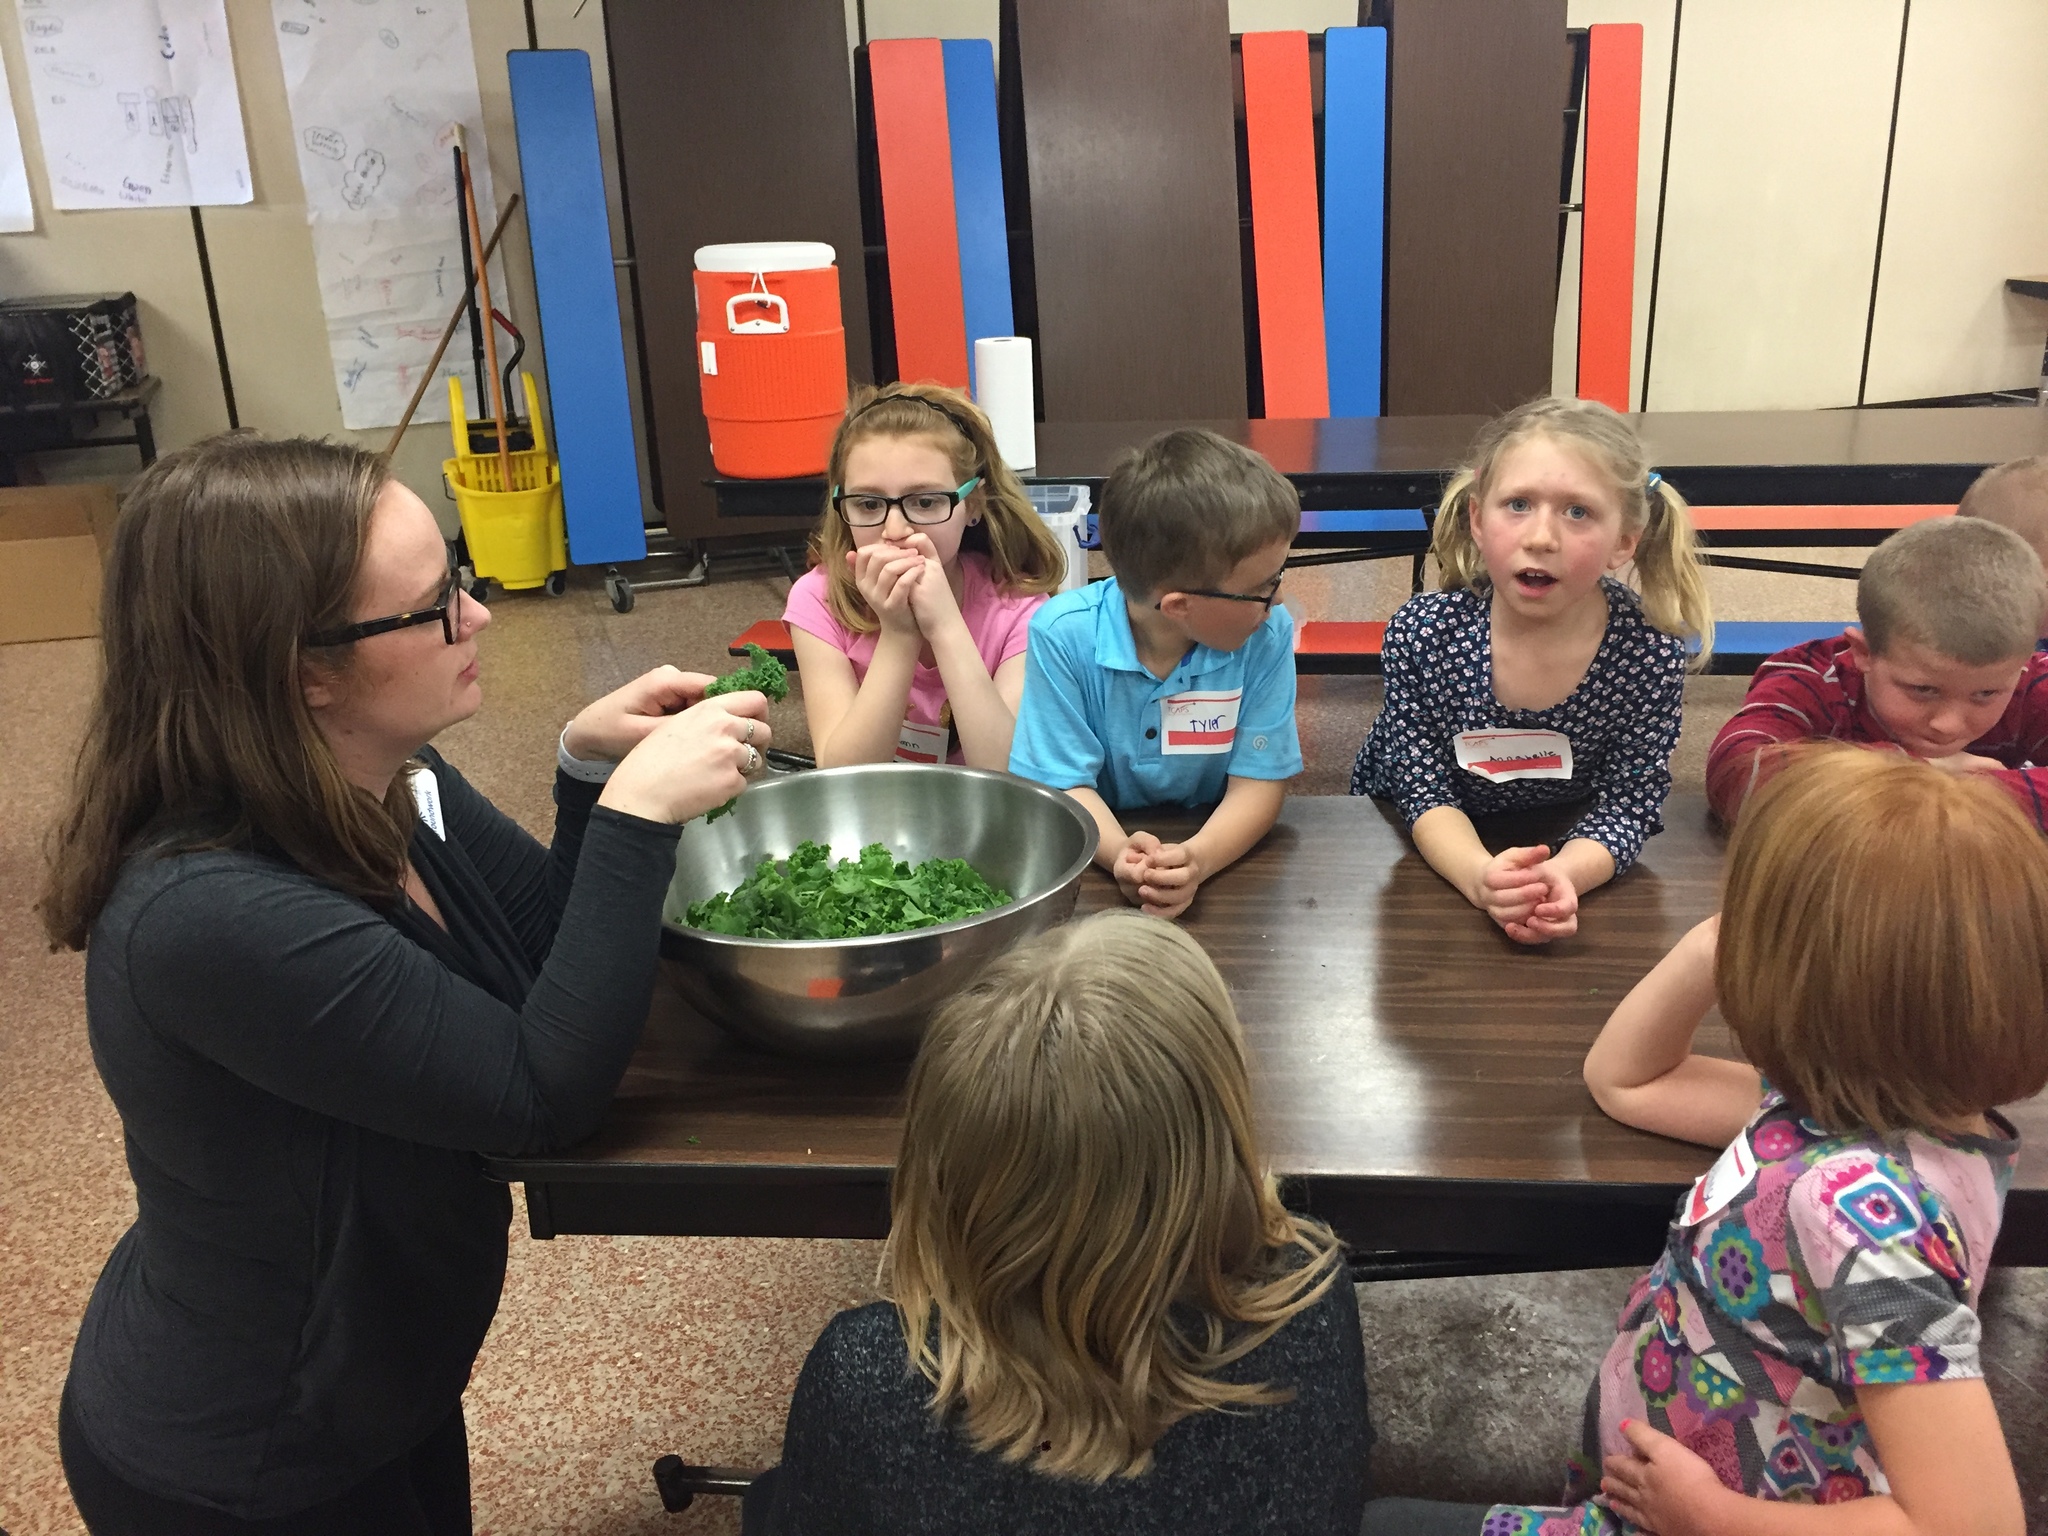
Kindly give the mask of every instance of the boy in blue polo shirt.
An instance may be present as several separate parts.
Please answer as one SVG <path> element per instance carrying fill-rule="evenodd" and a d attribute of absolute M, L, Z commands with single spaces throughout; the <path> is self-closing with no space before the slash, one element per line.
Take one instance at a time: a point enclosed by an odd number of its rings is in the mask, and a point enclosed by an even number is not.
<path fill-rule="evenodd" d="M 1285 797 L 1285 782 L 1303 767 L 1296 730 L 1291 617 L 1274 605 L 1300 514 L 1296 491 L 1262 456 L 1210 432 L 1184 428 L 1158 436 L 1119 463 L 1103 488 L 1099 519 L 1101 543 L 1116 576 L 1047 601 L 1030 622 L 1025 685 L 1009 759 L 1012 772 L 1066 791 L 1089 810 L 1100 830 L 1096 862 L 1113 874 L 1126 898 L 1152 915 L 1178 917 L 1204 881 L 1242 856 L 1272 827 Z M 1199 831 L 1179 844 L 1142 830 L 1126 831 L 1119 814 L 1147 806 L 1214 807 Z"/>

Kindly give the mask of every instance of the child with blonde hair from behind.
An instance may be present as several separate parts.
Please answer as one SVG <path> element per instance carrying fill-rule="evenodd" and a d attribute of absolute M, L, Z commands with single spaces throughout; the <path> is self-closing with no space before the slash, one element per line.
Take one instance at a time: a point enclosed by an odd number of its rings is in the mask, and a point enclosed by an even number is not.
<path fill-rule="evenodd" d="M 1177 926 L 1114 911 L 1041 935 L 995 963 L 934 1019 L 912 1072 L 881 1281 L 889 1300 L 839 1314 L 812 1349 L 794 1393 L 780 1467 L 748 1496 L 751 1528 L 810 1536 L 934 1536 L 999 1531 L 1058 1531 L 1060 1535 L 1355 1532 L 1364 1506 L 1370 1436 L 1356 1301 L 1337 1241 L 1323 1224 L 1285 1210 L 1258 1149 L 1242 1035 L 1221 978 L 1199 946 Z"/>
<path fill-rule="evenodd" d="M 1579 895 L 1626 870 L 1655 831 L 1670 784 L 1668 761 L 1679 735 L 1688 638 L 1710 652 L 1713 621 L 1686 502 L 1645 463 L 1642 446 L 1624 417 L 1596 402 L 1543 397 L 1490 422 L 1445 490 L 1432 528 L 1442 590 L 1406 602 L 1388 625 L 1383 644 L 1385 702 L 1354 764 L 1351 791 L 1393 800 L 1428 863 L 1519 943 L 1536 944 L 1576 932 Z M 1558 846 L 1517 847 L 1493 855 L 1481 843 L 1472 815 L 1589 800 L 1590 805 Z M 1632 565 L 1639 592 L 1617 578 Z"/>
<path fill-rule="evenodd" d="M 1956 509 L 1956 516 L 1981 518 L 2008 528 L 2025 540 L 2044 566 L 2048 568 L 2048 456 L 2034 456 L 2004 462 L 1983 471 L 1967 490 Z"/>
<path fill-rule="evenodd" d="M 1894 756 L 1820 743 L 1790 749 L 1788 765 L 1745 805 L 1730 847 L 1722 913 L 1691 931 L 1617 1007 L 1585 1062 L 1585 1079 L 1604 1111 L 1631 1126 L 1727 1150 L 1681 1200 L 1663 1256 L 1632 1292 L 1590 1394 L 1566 1510 L 1495 1508 L 1483 1524 L 1488 1536 L 1612 1536 L 1638 1529 L 1666 1536 L 2024 1536 L 2024 1509 L 1980 1360 L 1979 1305 L 2019 1144 L 1999 1110 L 2048 1086 L 2048 845 L 1997 784 Z M 1695 1030 L 1717 1003 L 1746 1062 L 1693 1052 Z"/>
<path fill-rule="evenodd" d="M 830 448 L 828 501 L 812 540 L 813 568 L 794 584 L 786 605 L 815 755 L 821 767 L 897 760 L 1006 769 L 1023 685 L 1029 621 L 1066 573 L 1065 554 L 1001 458 L 985 415 L 960 392 L 933 383 L 894 384 L 856 394 Z"/>

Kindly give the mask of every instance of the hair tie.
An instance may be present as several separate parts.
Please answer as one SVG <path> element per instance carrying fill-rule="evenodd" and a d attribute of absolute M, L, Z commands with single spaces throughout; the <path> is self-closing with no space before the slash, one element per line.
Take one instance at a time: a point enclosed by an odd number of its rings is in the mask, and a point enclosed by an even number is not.
<path fill-rule="evenodd" d="M 1648 472 L 1646 483 L 1646 492 L 1654 491 L 1663 483 L 1663 478 L 1660 473 L 1652 470 Z"/>

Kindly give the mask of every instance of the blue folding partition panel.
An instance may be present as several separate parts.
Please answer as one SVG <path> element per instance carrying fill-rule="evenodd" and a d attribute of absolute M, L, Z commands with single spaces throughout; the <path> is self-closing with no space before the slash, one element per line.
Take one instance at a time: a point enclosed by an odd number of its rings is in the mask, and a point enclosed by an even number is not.
<path fill-rule="evenodd" d="M 1337 417 L 1381 415 L 1386 194 L 1387 35 L 1381 27 L 1331 27 L 1325 32 L 1324 171 L 1324 290 L 1330 414 Z"/>
<path fill-rule="evenodd" d="M 624 350 L 589 57 L 581 50 L 514 50 L 507 54 L 522 179 L 571 560 L 580 565 L 644 559 L 646 548 Z"/>
<path fill-rule="evenodd" d="M 998 129 L 994 52 L 988 39 L 946 39 L 942 46 L 969 374 L 972 383 L 974 340 L 1015 334 Z"/>

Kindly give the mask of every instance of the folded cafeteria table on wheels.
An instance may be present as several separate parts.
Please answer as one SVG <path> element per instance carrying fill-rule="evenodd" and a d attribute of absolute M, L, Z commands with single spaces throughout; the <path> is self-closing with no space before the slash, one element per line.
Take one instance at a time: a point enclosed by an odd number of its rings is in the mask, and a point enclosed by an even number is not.
<path fill-rule="evenodd" d="M 1662 412 L 1631 416 L 1653 465 L 1699 507 L 1753 509 L 1748 517 L 1703 519 L 1708 542 L 1716 547 L 1872 544 L 1897 527 L 1904 511 L 1861 516 L 1865 508 L 1951 508 L 1983 467 L 2048 450 L 2048 414 L 2013 408 L 1975 407 L 1745 412 Z M 1027 480 L 1087 484 L 1097 491 L 1120 452 L 1176 425 L 1206 427 L 1260 451 L 1297 485 L 1307 513 L 1408 512 L 1436 502 L 1445 472 L 1463 456 L 1484 419 L 1474 416 L 1120 422 L 1046 422 L 1038 427 L 1038 464 Z M 721 517 L 814 516 L 823 502 L 823 481 L 713 479 Z M 1304 519 L 1303 547 L 1412 543 L 1420 524 L 1391 524 L 1381 517 L 1349 526 L 1340 519 Z"/>
<path fill-rule="evenodd" d="M 1371 1274 L 1479 1273 L 1648 1263 L 1657 1253 L 1679 1192 L 1711 1164 L 1715 1152 L 1622 1127 L 1598 1111 L 1580 1080 L 1580 1062 L 1610 1010 L 1684 931 L 1716 909 L 1722 850 L 1700 794 L 1675 794 L 1637 867 L 1585 899 L 1578 936 L 1535 951 L 1516 946 L 1420 861 L 1388 810 L 1362 797 L 1296 797 L 1255 852 L 1205 887 L 1185 920 L 1228 981 L 1246 1030 L 1264 1146 L 1293 1203 L 1330 1221 Z M 491 1159 L 496 1176 L 524 1183 L 534 1236 L 582 1233 L 877 1238 L 888 1229 L 888 1179 L 900 1137 L 905 1063 L 792 1060 L 745 1051 L 660 985 L 642 1043 L 600 1132 L 579 1147 L 543 1157 Z M 2003 1263 L 2048 1264 L 2048 1095 L 2010 1110 L 2026 1146 L 2009 1196 L 1998 1256 Z M 1493 847 L 1557 836 L 1568 818 L 1506 818 L 1481 827 Z M 1090 869 L 1081 890 L 1082 913 L 1121 901 L 1106 875 Z M 1710 1017 L 1701 1046 L 1726 1051 L 1726 1030 Z M 1165 820 L 1147 826 L 1167 836 L 1193 827 Z"/>

